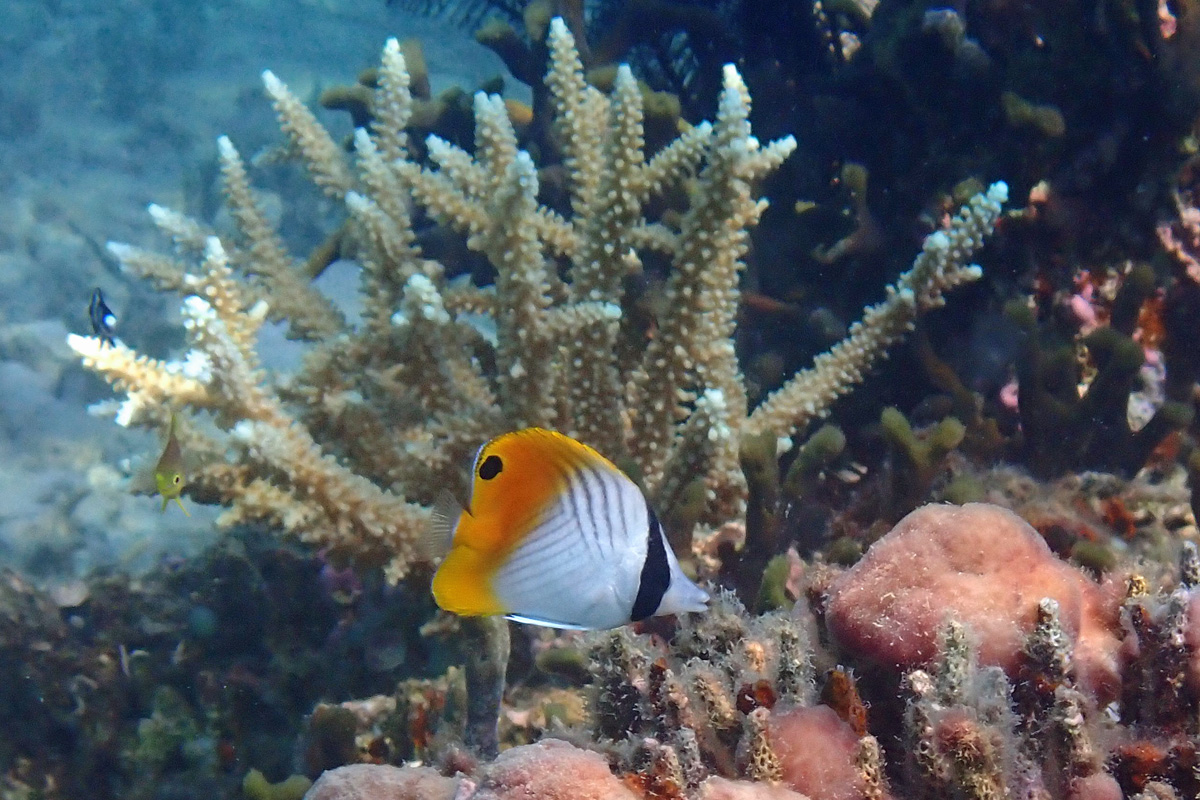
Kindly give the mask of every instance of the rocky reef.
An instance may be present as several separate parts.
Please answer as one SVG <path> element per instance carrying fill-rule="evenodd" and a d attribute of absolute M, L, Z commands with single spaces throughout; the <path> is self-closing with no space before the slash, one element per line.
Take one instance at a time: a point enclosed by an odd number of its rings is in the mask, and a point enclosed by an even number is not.
<path fill-rule="evenodd" d="M 795 579 L 800 598 L 793 608 L 751 616 L 729 592 L 716 597 L 711 610 L 653 630 L 593 634 L 570 645 L 586 652 L 591 665 L 586 722 L 560 718 L 538 744 L 515 746 L 490 763 L 477 763 L 452 747 L 443 753 L 442 769 L 361 765 L 331 771 L 315 784 L 308 797 L 407 796 L 418 790 L 463 797 L 817 798 L 824 800 L 895 797 L 1036 798 L 1192 797 L 1200 786 L 1195 762 L 1200 705 L 1195 669 L 1197 549 L 1191 542 L 1182 549 L 1178 566 L 1153 579 L 1131 572 L 1101 583 L 1053 555 L 1037 532 L 1011 512 L 993 504 L 926 505 L 906 517 L 851 569 L 811 566 Z"/>
<path fill-rule="evenodd" d="M 493 22 L 479 35 L 533 91 L 529 105 L 489 91 L 434 94 L 418 46 L 388 39 L 378 66 L 321 98 L 356 127 L 344 140 L 273 72 L 261 76 L 285 143 L 250 158 L 227 136 L 215 146 L 224 210 L 195 217 L 153 204 L 151 220 L 171 243 L 160 250 L 109 243 L 123 270 L 180 299 L 184 346 L 163 355 L 136 338 L 70 335 L 72 352 L 118 394 L 93 409 L 125 426 L 177 432 L 187 478 L 182 503 L 217 506 L 226 535 L 215 548 L 136 577 L 115 570 L 44 589 L 13 573 L 0 574 L 0 719 L 18 732 L 0 745 L 0 797 L 493 798 L 1063 799 L 1196 797 L 1200 790 L 1200 581 L 1195 325 L 1200 316 L 1200 175 L 1183 132 L 1138 174 L 1171 175 L 1170 202 L 1134 247 L 1085 267 L 1061 241 L 1074 224 L 1070 176 L 1085 173 L 1087 110 L 1001 63 L 1034 10 L 1007 8 L 1012 28 L 968 37 L 968 13 L 868 4 L 815 4 L 810 24 L 843 89 L 885 74 L 921 109 L 981 76 L 1003 74 L 945 133 L 976 131 L 992 114 L 1007 131 L 1060 149 L 936 157 L 935 192 L 889 149 L 867 166 L 783 132 L 796 106 L 754 106 L 743 73 L 775 74 L 797 55 L 779 47 L 712 70 L 705 83 L 645 84 L 618 60 L 625 40 L 636 68 L 650 33 L 588 40 L 584 4 L 534 2 L 522 10 L 525 35 Z M 472 453 L 493 435 L 530 424 L 556 428 L 597 447 L 643 487 L 686 571 L 714 594 L 709 612 L 586 634 L 544 631 L 495 619 L 460 619 L 433 609 L 425 538 L 438 493 L 459 490 Z M 258 181 L 282 160 L 300 161 L 321 199 L 307 206 L 324 240 L 297 256 Z M 1164 60 L 1135 74 L 1168 75 L 1194 36 L 1181 4 L 1161 4 L 1158 29 L 1121 15 L 1119 65 L 1147 46 Z M 634 7 L 695 34 L 724 11 L 649 3 Z M 292 371 L 264 367 L 262 339 L 278 329 L 296 342 L 301 364 Z M 338 305 L 315 284 L 338 272 L 358 282 L 358 306 Z M 1005 211 L 1007 185 L 978 178 L 1017 162 L 1023 207 Z M 836 188 L 811 205 L 797 200 L 819 159 Z M 937 135 L 904 129 L 897 138 L 936 152 Z M 795 83 L 762 90 L 774 100 L 803 91 Z M 1029 176 L 1040 165 L 1056 174 L 1043 186 Z M 905 198 L 886 197 L 896 173 Z"/>

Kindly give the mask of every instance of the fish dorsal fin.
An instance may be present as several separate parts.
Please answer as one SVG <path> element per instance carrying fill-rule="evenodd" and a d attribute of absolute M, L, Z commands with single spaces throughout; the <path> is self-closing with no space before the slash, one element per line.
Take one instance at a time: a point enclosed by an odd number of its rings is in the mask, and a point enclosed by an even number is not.
<path fill-rule="evenodd" d="M 459 500 L 448 490 L 443 490 L 438 496 L 432 508 L 430 522 L 420 543 L 421 554 L 430 562 L 442 559 L 451 547 L 455 529 L 464 510 Z"/>

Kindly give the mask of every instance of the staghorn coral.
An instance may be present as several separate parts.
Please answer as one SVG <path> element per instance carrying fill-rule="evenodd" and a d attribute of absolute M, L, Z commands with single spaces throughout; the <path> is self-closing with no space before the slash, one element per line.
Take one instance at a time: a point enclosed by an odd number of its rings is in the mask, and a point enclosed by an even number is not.
<path fill-rule="evenodd" d="M 116 412 L 121 425 L 163 426 L 172 407 L 194 411 L 179 432 L 193 461 L 190 496 L 227 505 L 224 525 L 263 519 L 362 566 L 385 565 L 392 580 L 426 557 L 418 548 L 435 493 L 458 482 L 460 468 L 481 441 L 505 429 L 538 423 L 577 435 L 620 462 L 632 463 L 659 506 L 667 509 L 703 489 L 708 520 L 739 513 L 745 489 L 737 456 L 742 435 L 788 437 L 823 415 L 912 325 L 918 313 L 942 305 L 945 292 L 980 275 L 967 261 L 995 225 L 1006 191 L 1002 183 L 974 199 L 945 229 L 928 237 L 914 265 L 837 345 L 750 413 L 733 345 L 742 254 L 767 201 L 754 199 L 753 184 L 774 170 L 796 145 L 790 137 L 763 145 L 749 131 L 749 95 L 735 68 L 727 66 L 716 123 L 694 126 L 649 158 L 643 145 L 643 99 L 628 69 L 619 69 L 609 97 L 587 84 L 572 36 L 560 19 L 550 24 L 547 86 L 567 169 L 572 213 L 568 219 L 538 204 L 538 173 L 529 154 L 521 151 L 503 100 L 476 94 L 474 154 L 431 135 L 424 144 L 429 162 L 414 161 L 405 132 L 414 109 L 411 82 L 399 44 L 389 40 L 373 85 L 371 130 L 357 130 L 350 160 L 310 113 L 270 71 L 262 77 L 290 143 L 323 193 L 345 207 L 349 222 L 338 246 L 360 266 L 364 307 L 361 320 L 350 321 L 311 287 L 256 203 L 241 157 L 228 138 L 218 142 L 226 197 L 237 232 L 220 239 L 201 224 L 159 207 L 150 209 L 156 224 L 176 242 L 176 257 L 116 244 L 110 248 L 127 269 L 181 295 L 191 349 L 181 360 L 159 361 L 85 335 L 68 339 L 83 361 L 127 395 Z M 492 288 L 448 281 L 443 266 L 423 258 L 413 228 L 413 206 L 464 237 L 496 270 Z M 663 313 L 652 338 L 621 310 L 624 278 L 640 272 L 644 253 L 658 253 L 671 263 Z M 302 370 L 285 378 L 261 370 L 254 347 L 258 330 L 267 319 L 288 320 L 290 335 L 312 342 Z M 671 225 L 646 211 L 653 197 L 685 182 L 691 188 L 688 208 Z"/>

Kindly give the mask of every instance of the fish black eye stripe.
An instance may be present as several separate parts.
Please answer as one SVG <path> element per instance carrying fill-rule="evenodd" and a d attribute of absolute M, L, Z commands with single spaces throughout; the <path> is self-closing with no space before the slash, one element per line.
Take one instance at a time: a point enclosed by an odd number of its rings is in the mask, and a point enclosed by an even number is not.
<path fill-rule="evenodd" d="M 478 471 L 479 477 L 483 480 L 492 480 L 502 472 L 503 468 L 503 460 L 498 456 L 493 454 L 486 457 L 480 465 Z"/>

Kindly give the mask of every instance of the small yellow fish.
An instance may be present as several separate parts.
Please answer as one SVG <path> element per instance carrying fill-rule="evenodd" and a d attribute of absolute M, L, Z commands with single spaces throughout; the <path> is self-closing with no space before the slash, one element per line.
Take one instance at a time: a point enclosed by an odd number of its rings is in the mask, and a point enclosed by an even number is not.
<path fill-rule="evenodd" d="M 154 468 L 154 478 L 157 491 L 162 498 L 162 511 L 165 511 L 170 500 L 175 500 L 186 516 L 190 516 L 180 499 L 182 492 L 186 486 L 182 452 L 176 435 L 177 417 L 173 410 L 171 413 L 167 437 L 163 451 Z"/>
<path fill-rule="evenodd" d="M 565 435 L 536 427 L 501 435 L 484 445 L 475 457 L 469 507 L 436 513 L 432 536 L 449 539 L 449 551 L 433 579 L 433 596 L 440 607 L 463 616 L 502 615 L 517 621 L 559 628 L 604 630 L 653 616 L 705 610 L 709 596 L 683 574 L 655 515 L 638 486 L 599 452 Z"/>

